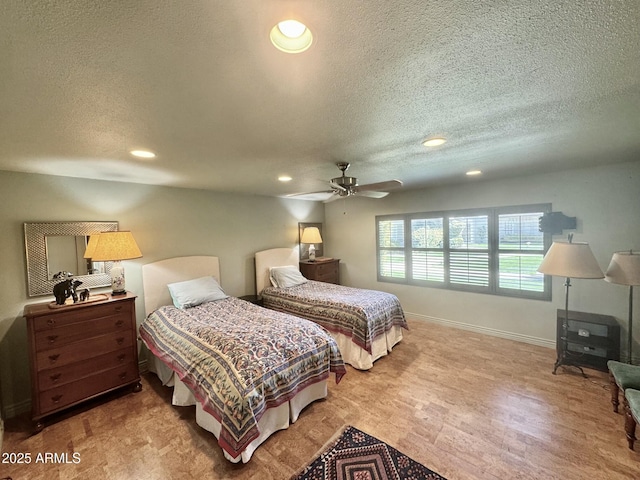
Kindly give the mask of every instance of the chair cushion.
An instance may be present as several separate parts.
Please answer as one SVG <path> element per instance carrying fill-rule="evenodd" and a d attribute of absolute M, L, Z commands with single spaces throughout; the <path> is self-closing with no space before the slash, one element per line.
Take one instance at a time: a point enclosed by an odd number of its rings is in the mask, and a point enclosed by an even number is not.
<path fill-rule="evenodd" d="M 640 366 L 618 362 L 610 359 L 607 363 L 609 370 L 614 377 L 617 384 L 621 389 L 625 390 L 628 388 L 632 388 L 636 390 L 640 390 Z"/>
<path fill-rule="evenodd" d="M 640 416 L 640 391 L 634 389 L 628 388 L 630 389 L 625 390 L 625 396 L 629 405 L 632 414 L 634 419 L 638 420 Z"/>

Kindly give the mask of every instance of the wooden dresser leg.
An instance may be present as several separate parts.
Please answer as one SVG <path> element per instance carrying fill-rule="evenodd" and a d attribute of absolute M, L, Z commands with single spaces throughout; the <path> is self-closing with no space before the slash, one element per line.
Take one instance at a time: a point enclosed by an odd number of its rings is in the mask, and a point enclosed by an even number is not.
<path fill-rule="evenodd" d="M 132 389 L 134 393 L 137 393 L 141 391 L 142 390 L 142 386 L 141 382 L 136 382 L 138 383 L 134 384 L 133 389 Z"/>
<path fill-rule="evenodd" d="M 626 435 L 628 442 L 629 447 L 632 451 L 634 448 L 634 443 L 636 439 L 635 433 L 636 427 L 636 422 L 631 412 L 631 410 L 625 397 L 624 403 L 625 419 L 625 429 Z"/>
<path fill-rule="evenodd" d="M 32 427 L 33 434 L 37 434 L 41 432 L 43 430 L 44 426 L 43 422 L 39 420 L 33 423 L 33 429 Z"/>
<path fill-rule="evenodd" d="M 618 414 L 619 400 L 619 388 L 615 380 L 615 378 L 611 372 L 609 372 L 609 376 L 611 393 L 611 402 L 613 406 L 613 411 Z"/>

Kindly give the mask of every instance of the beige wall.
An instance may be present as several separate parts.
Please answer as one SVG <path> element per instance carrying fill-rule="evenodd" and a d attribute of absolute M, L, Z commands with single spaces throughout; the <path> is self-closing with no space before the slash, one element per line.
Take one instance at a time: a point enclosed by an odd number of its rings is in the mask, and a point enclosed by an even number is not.
<path fill-rule="evenodd" d="M 220 256 L 222 286 L 228 294 L 239 296 L 255 292 L 253 257 L 255 251 L 268 248 L 296 245 L 298 237 L 298 222 L 324 222 L 324 209 L 321 203 L 256 196 L 217 193 L 206 191 L 76 179 L 53 176 L 0 172 L 0 187 L 3 203 L 0 207 L 0 254 L 2 272 L 0 276 L 0 398 L 6 417 L 28 408 L 30 395 L 28 358 L 26 345 L 26 327 L 22 314 L 25 303 L 53 300 L 53 296 L 29 298 L 27 294 L 23 222 L 39 221 L 118 221 L 121 230 L 132 230 L 144 258 L 125 262 L 128 289 L 139 295 L 136 304 L 138 322 L 144 317 L 140 268 L 144 263 L 175 256 L 208 254 Z"/>
<path fill-rule="evenodd" d="M 556 309 L 564 307 L 564 279 L 553 278 L 552 302 L 538 301 L 377 282 L 376 270 L 375 215 L 552 202 L 553 210 L 578 219 L 575 240 L 589 243 L 602 269 L 606 269 L 614 251 L 631 249 L 640 250 L 640 162 L 610 166 L 519 178 L 506 181 L 486 181 L 470 180 L 463 185 L 394 193 L 383 199 L 351 198 L 330 203 L 325 206 L 326 231 L 325 236 L 334 257 L 341 258 L 341 281 L 356 286 L 390 291 L 398 295 L 408 316 L 446 323 L 454 326 L 547 346 L 555 346 L 555 327 Z M 626 353 L 626 326 L 628 315 L 628 287 L 610 284 L 604 281 L 574 279 L 570 294 L 570 309 L 612 315 L 622 323 L 622 348 Z M 563 236 L 554 236 L 554 240 L 566 240 L 567 230 Z M 638 293 L 636 288 L 634 305 L 639 305 Z M 634 354 L 640 356 L 640 348 L 635 347 Z"/>
<path fill-rule="evenodd" d="M 640 162 L 499 181 L 470 181 L 463 185 L 395 193 L 383 199 L 351 198 L 326 204 L 265 197 L 227 194 L 204 191 L 96 181 L 49 176 L 0 172 L 0 187 L 4 202 L 0 209 L 0 253 L 2 272 L 0 276 L 0 394 L 6 417 L 29 406 L 29 377 L 25 327 L 22 312 L 26 303 L 50 298 L 27 298 L 23 230 L 23 223 L 31 221 L 119 221 L 121 229 L 132 230 L 144 255 L 141 259 L 125 262 L 128 289 L 138 294 L 138 321 L 143 316 L 140 266 L 151 261 L 180 255 L 211 254 L 220 256 L 222 283 L 228 294 L 241 295 L 254 292 L 253 252 L 277 246 L 293 246 L 297 241 L 297 222 L 324 222 L 325 255 L 341 258 L 341 279 L 343 284 L 389 291 L 398 295 L 409 317 L 445 323 L 459 327 L 551 347 L 555 345 L 555 310 L 564 306 L 563 279 L 553 278 L 553 300 L 549 302 L 528 300 L 376 282 L 375 216 L 384 214 L 551 202 L 554 210 L 578 218 L 575 240 L 589 242 L 601 267 L 605 270 L 614 251 L 629 249 L 640 250 Z M 622 325 L 624 340 L 628 301 L 628 288 L 596 280 L 575 279 L 571 290 L 570 309 L 614 315 Z M 636 288 L 635 305 L 640 303 Z"/>

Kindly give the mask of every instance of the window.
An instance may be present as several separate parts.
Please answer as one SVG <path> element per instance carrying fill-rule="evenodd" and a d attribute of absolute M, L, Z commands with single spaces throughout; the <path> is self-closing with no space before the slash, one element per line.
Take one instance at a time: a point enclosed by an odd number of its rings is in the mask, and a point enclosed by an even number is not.
<path fill-rule="evenodd" d="M 539 231 L 539 217 L 552 210 L 550 204 L 535 205 L 383 216 L 376 217 L 378 272 L 378 281 L 455 289 L 539 299 L 551 299 L 550 283 L 537 269 L 551 241 L 550 235 Z"/>

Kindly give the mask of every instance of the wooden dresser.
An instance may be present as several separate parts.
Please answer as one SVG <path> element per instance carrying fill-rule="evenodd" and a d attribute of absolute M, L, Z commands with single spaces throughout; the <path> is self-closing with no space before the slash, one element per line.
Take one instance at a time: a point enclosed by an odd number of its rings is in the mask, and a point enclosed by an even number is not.
<path fill-rule="evenodd" d="M 318 259 L 313 262 L 306 260 L 299 262 L 299 269 L 303 276 L 308 279 L 330 283 L 339 284 L 339 265 L 340 259 L 330 259 L 326 260 L 322 259 Z"/>
<path fill-rule="evenodd" d="M 43 429 L 42 418 L 97 396 L 125 386 L 132 386 L 135 392 L 141 389 L 138 362 L 135 307 L 135 295 L 128 294 L 112 297 L 107 294 L 105 300 L 65 306 L 56 306 L 51 302 L 26 305 L 24 312 L 27 324 L 31 373 L 32 401 L 32 416 L 35 432 Z"/>

